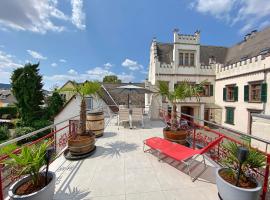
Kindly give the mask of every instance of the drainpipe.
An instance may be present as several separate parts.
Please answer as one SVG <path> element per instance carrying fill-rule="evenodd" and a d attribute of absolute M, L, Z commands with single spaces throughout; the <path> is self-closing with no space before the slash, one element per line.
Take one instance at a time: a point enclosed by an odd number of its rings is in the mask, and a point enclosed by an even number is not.
<path fill-rule="evenodd" d="M 266 83 L 267 76 L 268 72 L 265 68 L 265 63 L 264 66 L 264 83 Z M 267 101 L 263 103 L 263 114 L 265 114 L 266 104 Z M 268 93 L 267 95 L 269 95 Z"/>

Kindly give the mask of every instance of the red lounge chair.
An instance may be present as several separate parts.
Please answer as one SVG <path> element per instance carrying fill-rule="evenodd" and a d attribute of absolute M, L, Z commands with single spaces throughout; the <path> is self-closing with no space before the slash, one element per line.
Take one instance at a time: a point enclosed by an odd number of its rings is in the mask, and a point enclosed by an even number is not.
<path fill-rule="evenodd" d="M 161 157 L 161 154 L 165 155 L 174 159 L 182 162 L 186 165 L 188 169 L 188 173 L 191 178 L 193 182 L 207 169 L 207 164 L 206 166 L 204 154 L 207 152 L 216 145 L 223 139 L 223 135 L 215 140 L 209 143 L 208 145 L 201 149 L 192 149 L 185 146 L 168 141 L 168 140 L 157 137 L 153 137 L 145 140 L 143 149 L 144 151 L 145 152 L 149 150 L 145 150 L 145 145 L 149 146 L 152 149 L 158 151 L 158 155 L 159 161 L 161 160 L 160 155 Z M 195 177 L 191 177 L 190 167 L 193 161 L 200 155 L 204 158 L 201 162 L 205 163 L 204 164 L 204 169 Z"/>

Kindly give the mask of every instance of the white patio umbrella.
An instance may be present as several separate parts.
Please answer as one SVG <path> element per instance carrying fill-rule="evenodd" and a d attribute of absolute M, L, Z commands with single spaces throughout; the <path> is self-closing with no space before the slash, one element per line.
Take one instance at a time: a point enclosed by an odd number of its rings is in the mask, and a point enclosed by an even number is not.
<path fill-rule="evenodd" d="M 140 94 L 151 93 L 151 91 L 145 88 L 133 85 L 124 85 L 119 87 L 118 87 L 112 90 L 112 92 L 114 92 L 120 94 L 127 94 L 128 96 L 128 109 L 129 107 L 129 95 L 132 94 Z"/>

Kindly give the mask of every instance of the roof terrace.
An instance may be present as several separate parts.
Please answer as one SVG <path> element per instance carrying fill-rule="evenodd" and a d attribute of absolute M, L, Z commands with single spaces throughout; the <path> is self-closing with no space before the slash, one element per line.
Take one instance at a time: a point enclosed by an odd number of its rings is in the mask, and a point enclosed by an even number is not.
<path fill-rule="evenodd" d="M 139 126 L 133 129 L 123 128 L 118 129 L 116 116 L 112 116 L 106 120 L 107 124 L 104 135 L 96 140 L 97 149 L 91 157 L 78 161 L 72 161 L 66 160 L 62 153 L 66 146 L 68 133 L 72 130 L 69 126 L 65 126 L 60 130 L 56 130 L 33 144 L 41 141 L 46 138 L 58 139 L 55 143 L 56 151 L 58 154 L 57 158 L 51 163 L 50 170 L 55 172 L 57 177 L 54 199 L 80 199 L 103 200 L 133 200 L 137 199 L 152 200 L 180 200 L 184 199 L 219 200 L 216 184 L 215 172 L 219 162 L 217 157 L 224 155 L 218 145 L 218 154 L 207 154 L 206 158 L 207 170 L 193 183 L 184 164 L 164 156 L 160 162 L 156 151 L 143 152 L 143 141 L 148 138 L 153 137 L 163 137 L 162 132 L 165 123 L 161 120 L 154 121 L 145 118 L 145 128 Z M 205 142 L 215 134 L 222 134 L 216 128 L 200 127 L 198 124 L 190 133 L 190 139 L 195 139 L 194 147 L 198 147 Z M 198 158 L 191 167 L 191 173 L 194 177 L 202 170 L 203 166 Z M 12 179 L 8 178 L 8 169 L 2 168 L 2 187 L 5 188 Z M 266 170 L 260 173 L 262 182 L 267 181 L 265 173 L 269 168 L 267 166 Z M 55 137 L 57 133 L 61 133 L 63 137 Z M 233 133 L 225 138 L 229 139 Z M 262 196 L 262 199 L 268 198 Z"/>

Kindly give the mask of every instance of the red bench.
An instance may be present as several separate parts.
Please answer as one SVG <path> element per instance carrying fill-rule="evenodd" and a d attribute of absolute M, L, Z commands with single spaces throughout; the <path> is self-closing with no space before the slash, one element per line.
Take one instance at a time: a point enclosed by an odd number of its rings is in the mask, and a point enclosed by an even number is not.
<path fill-rule="evenodd" d="M 173 158 L 175 160 L 180 161 L 187 165 L 188 171 L 188 173 L 192 179 L 192 181 L 195 181 L 207 168 L 207 164 L 206 166 L 204 154 L 210 150 L 212 148 L 219 143 L 220 143 L 223 138 L 223 136 L 221 136 L 208 144 L 208 145 L 201 149 L 192 149 L 182 145 L 168 141 L 168 140 L 157 137 L 153 137 L 145 140 L 144 143 L 144 152 L 148 151 L 146 150 L 145 149 L 145 145 L 157 151 L 158 151 L 158 156 L 159 160 L 161 160 L 160 156 L 162 154 L 169 157 Z M 191 163 L 200 155 L 203 157 L 204 169 L 195 177 L 191 177 L 190 168 Z"/>

